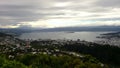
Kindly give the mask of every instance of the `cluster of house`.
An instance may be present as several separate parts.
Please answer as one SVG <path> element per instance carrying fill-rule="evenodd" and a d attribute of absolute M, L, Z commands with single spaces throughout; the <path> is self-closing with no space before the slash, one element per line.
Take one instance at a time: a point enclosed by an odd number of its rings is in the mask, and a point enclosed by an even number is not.
<path fill-rule="evenodd" d="M 116 46 L 120 47 L 120 38 L 112 38 L 108 39 L 104 39 L 96 41 L 95 42 L 95 43 L 104 45 L 105 44 L 111 45 L 112 46 Z"/>
<path fill-rule="evenodd" d="M 20 52 L 21 54 L 28 51 L 25 50 L 28 49 L 28 46 L 26 46 L 26 43 L 21 40 L 14 37 L 8 36 L 4 36 L 6 37 L 0 37 L 0 54 L 3 54 L 10 55 L 10 57 L 13 57 L 13 55 L 18 55 Z M 29 46 L 29 48 L 30 48 L 30 47 Z"/>
<path fill-rule="evenodd" d="M 80 44 L 78 43 L 86 44 L 86 45 L 90 43 L 88 42 L 83 40 L 82 42 L 80 39 L 76 40 L 69 40 L 65 39 L 67 40 L 63 39 L 65 40 L 60 39 L 56 40 L 47 39 L 43 40 L 44 39 L 40 39 L 38 40 L 31 40 L 30 42 L 34 44 L 34 43 L 42 46 L 46 45 L 59 46 L 64 46 L 66 44 L 73 44 L 77 43 Z"/>
<path fill-rule="evenodd" d="M 51 39 L 43 40 L 42 39 L 36 40 L 29 40 L 30 39 L 26 40 L 21 40 L 17 38 L 7 36 L 5 37 L 0 37 L 0 54 L 4 54 L 8 55 L 8 57 L 13 59 L 15 56 L 23 55 L 27 53 L 36 54 L 46 54 L 55 56 L 70 55 L 78 56 L 79 57 L 83 57 L 83 56 L 74 52 L 68 52 L 59 50 L 57 47 L 62 46 L 66 44 L 70 44 L 77 43 L 71 40 L 49 40 Z M 39 44 L 39 45 L 43 46 L 52 45 L 53 48 L 52 49 L 46 48 L 48 47 L 44 48 L 40 48 L 38 49 L 31 47 L 31 43 L 34 42 L 35 42 L 35 44 Z M 35 41 L 36 41 L 38 42 L 36 43 Z M 79 41 L 81 40 L 76 40 Z M 84 41 L 83 43 L 85 43 Z M 34 43 L 32 44 L 34 45 Z"/>

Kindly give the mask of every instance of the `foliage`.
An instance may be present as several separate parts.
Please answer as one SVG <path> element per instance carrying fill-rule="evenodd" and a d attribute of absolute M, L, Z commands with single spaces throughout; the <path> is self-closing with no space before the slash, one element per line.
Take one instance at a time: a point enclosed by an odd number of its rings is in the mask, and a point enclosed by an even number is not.
<path fill-rule="evenodd" d="M 21 57 L 19 57 L 15 60 L 19 61 L 24 64 L 31 68 L 104 68 L 102 67 L 101 67 L 100 63 L 97 61 L 93 59 L 96 59 L 90 56 L 86 57 L 83 59 L 81 59 L 77 57 L 63 56 L 57 56 L 43 55 L 39 54 L 41 55 L 36 55 L 28 54 Z M 105 68 L 107 68 L 106 66 Z"/>
<path fill-rule="evenodd" d="M 10 60 L 4 57 L 0 57 L 0 68 L 109 68 L 105 65 L 102 67 L 100 62 L 96 59 L 89 55 L 88 55 L 83 58 L 81 58 L 73 56 L 69 56 L 65 55 L 61 56 L 54 56 L 39 54 L 35 55 L 31 54 L 24 54 L 24 55 L 16 57 L 13 61 Z"/>
<path fill-rule="evenodd" d="M 3 57 L 0 57 L 0 68 L 27 68 L 25 65 L 21 63 L 16 61 L 12 61 L 8 60 Z"/>
<path fill-rule="evenodd" d="M 67 44 L 62 47 L 61 48 L 68 51 L 72 51 L 85 54 L 89 54 L 95 57 L 99 60 L 103 62 L 108 64 L 113 65 L 119 66 L 120 62 L 120 48 L 116 46 L 104 45 L 102 45 L 94 43 L 89 43 L 89 45 L 84 44 L 80 43 L 79 44 L 77 43 L 73 44 Z"/>

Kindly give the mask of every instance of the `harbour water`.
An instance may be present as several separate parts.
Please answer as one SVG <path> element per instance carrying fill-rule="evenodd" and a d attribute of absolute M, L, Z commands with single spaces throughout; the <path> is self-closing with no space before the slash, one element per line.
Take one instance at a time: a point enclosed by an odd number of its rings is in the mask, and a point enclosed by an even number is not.
<path fill-rule="evenodd" d="M 85 32 L 34 32 L 28 33 L 24 33 L 18 37 L 21 39 L 31 39 L 35 40 L 40 39 L 53 39 L 57 40 L 58 39 L 62 39 L 75 40 L 79 39 L 82 40 L 89 41 L 94 42 L 92 41 L 101 40 L 99 38 L 95 38 L 101 34 L 108 33 L 110 32 L 89 32 L 83 31 Z"/>

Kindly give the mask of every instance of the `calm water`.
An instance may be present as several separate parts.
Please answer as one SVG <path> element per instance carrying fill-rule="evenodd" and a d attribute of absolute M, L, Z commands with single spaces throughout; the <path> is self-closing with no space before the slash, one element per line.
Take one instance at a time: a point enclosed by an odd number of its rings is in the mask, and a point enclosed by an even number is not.
<path fill-rule="evenodd" d="M 101 35 L 99 34 L 110 33 L 108 32 L 33 32 L 31 33 L 23 33 L 23 34 L 19 36 L 19 38 L 24 39 L 34 39 L 32 40 L 41 39 L 68 39 L 75 40 L 79 39 L 88 41 L 92 41 L 99 40 L 99 39 L 95 37 Z"/>

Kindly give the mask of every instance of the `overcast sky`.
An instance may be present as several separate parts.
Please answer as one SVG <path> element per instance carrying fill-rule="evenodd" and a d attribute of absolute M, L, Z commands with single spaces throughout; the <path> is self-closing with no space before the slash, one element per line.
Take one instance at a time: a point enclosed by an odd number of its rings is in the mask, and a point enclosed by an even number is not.
<path fill-rule="evenodd" d="M 105 26 L 103 25 L 112 26 L 119 26 L 120 24 L 120 0 L 0 0 L 0 28 L 14 28 L 27 26 L 29 27 L 46 28 L 64 27 L 75 26 Z"/>

